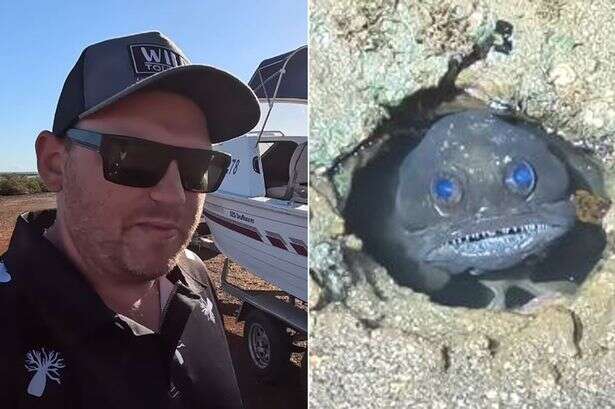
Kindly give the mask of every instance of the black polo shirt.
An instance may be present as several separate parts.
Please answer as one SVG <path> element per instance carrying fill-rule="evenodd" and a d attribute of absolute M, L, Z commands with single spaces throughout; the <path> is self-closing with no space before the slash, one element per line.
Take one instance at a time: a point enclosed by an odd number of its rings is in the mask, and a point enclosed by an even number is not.
<path fill-rule="evenodd" d="M 39 214 L 26 214 L 18 219 L 10 244 L 0 263 L 0 408 L 119 408 L 240 408 L 242 404 L 221 317 L 217 309 L 215 296 L 204 265 L 200 259 L 187 250 L 177 265 L 167 276 L 170 294 L 162 316 L 160 331 L 154 332 L 127 317 L 110 310 L 71 262 L 41 234 L 53 221 L 55 213 L 47 211 Z"/>

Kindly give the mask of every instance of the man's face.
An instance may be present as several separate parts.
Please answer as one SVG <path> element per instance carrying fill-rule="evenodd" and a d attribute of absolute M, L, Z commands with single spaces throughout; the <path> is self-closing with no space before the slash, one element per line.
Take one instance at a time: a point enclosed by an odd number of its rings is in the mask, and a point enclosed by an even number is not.
<path fill-rule="evenodd" d="M 176 257 L 186 246 L 196 228 L 202 209 L 205 195 L 184 190 L 180 180 L 177 162 L 171 162 L 164 176 L 156 186 L 149 188 L 137 188 L 114 184 L 104 179 L 100 154 L 73 143 L 65 167 L 62 189 L 58 196 L 58 211 L 73 244 L 87 268 L 115 275 L 118 280 L 149 280 L 168 273 L 176 263 Z M 76 128 L 111 134 L 126 135 L 175 146 L 206 149 L 211 147 L 204 115 L 197 105 L 185 97 L 160 91 L 149 91 L 132 95 L 77 123 Z"/>

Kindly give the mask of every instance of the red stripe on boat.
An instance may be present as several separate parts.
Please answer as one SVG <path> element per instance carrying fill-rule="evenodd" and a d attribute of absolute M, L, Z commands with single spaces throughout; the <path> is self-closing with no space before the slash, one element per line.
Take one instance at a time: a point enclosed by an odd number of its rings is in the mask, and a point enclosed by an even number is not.
<path fill-rule="evenodd" d="M 268 240 L 270 241 L 272 245 L 279 248 L 284 250 L 288 250 L 286 246 L 283 241 L 277 238 L 267 235 Z"/>
<path fill-rule="evenodd" d="M 227 219 L 220 216 L 217 216 L 207 211 L 204 211 L 205 216 L 210 219 L 219 224 L 232 230 L 262 242 L 263 241 L 259 233 L 246 227 L 242 226 L 235 222 Z"/>
<path fill-rule="evenodd" d="M 304 246 L 294 243 L 291 242 L 292 247 L 294 248 L 298 255 L 307 256 L 307 250 Z"/>

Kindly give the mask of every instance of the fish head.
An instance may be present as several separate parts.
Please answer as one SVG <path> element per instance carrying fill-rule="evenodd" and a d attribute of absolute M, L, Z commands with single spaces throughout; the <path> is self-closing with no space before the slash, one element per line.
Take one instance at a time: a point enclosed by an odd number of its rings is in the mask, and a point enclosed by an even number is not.
<path fill-rule="evenodd" d="M 571 200 L 569 174 L 565 164 L 550 151 L 546 140 L 549 136 L 540 129 L 498 115 L 488 110 L 473 110 L 454 114 L 441 118 L 430 127 L 421 141 L 402 161 L 398 171 L 394 207 L 388 219 L 389 229 L 409 258 L 421 264 L 433 266 L 454 274 L 470 271 L 478 274 L 513 267 L 531 255 L 541 253 L 551 244 L 570 230 L 575 222 L 575 209 Z"/>

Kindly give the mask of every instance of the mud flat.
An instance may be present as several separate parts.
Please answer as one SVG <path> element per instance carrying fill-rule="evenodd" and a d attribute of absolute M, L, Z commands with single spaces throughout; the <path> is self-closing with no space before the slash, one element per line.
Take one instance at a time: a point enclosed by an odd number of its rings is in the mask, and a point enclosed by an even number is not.
<path fill-rule="evenodd" d="M 615 235 L 615 212 L 612 207 L 600 223 L 607 235 L 606 250 L 575 298 L 560 300 L 529 315 L 446 307 L 433 303 L 424 295 L 396 285 L 384 269 L 374 269 L 370 282 L 356 281 L 341 252 L 344 246 L 361 249 L 361 241 L 348 235 L 333 192 L 347 194 L 353 171 L 337 176 L 332 187 L 327 175 L 337 160 L 357 148 L 408 95 L 436 85 L 447 72 L 452 57 L 468 55 L 495 33 L 498 20 L 513 31 L 512 37 L 496 39 L 498 44 L 513 39 L 509 53 L 490 50 L 483 59 L 461 71 L 455 84 L 485 102 L 513 106 L 557 132 L 568 141 L 589 147 L 604 165 L 606 193 L 611 200 L 615 197 L 613 142 L 615 134 L 615 51 L 613 18 L 615 13 L 611 2 L 502 0 L 407 1 L 386 0 L 354 1 L 313 0 L 310 9 L 310 131 L 310 214 L 310 267 L 312 278 L 310 289 L 310 403 L 313 408 L 409 407 L 416 408 L 540 408 L 563 407 L 615 408 Z M 345 301 L 331 301 L 330 295 L 346 291 Z"/>

